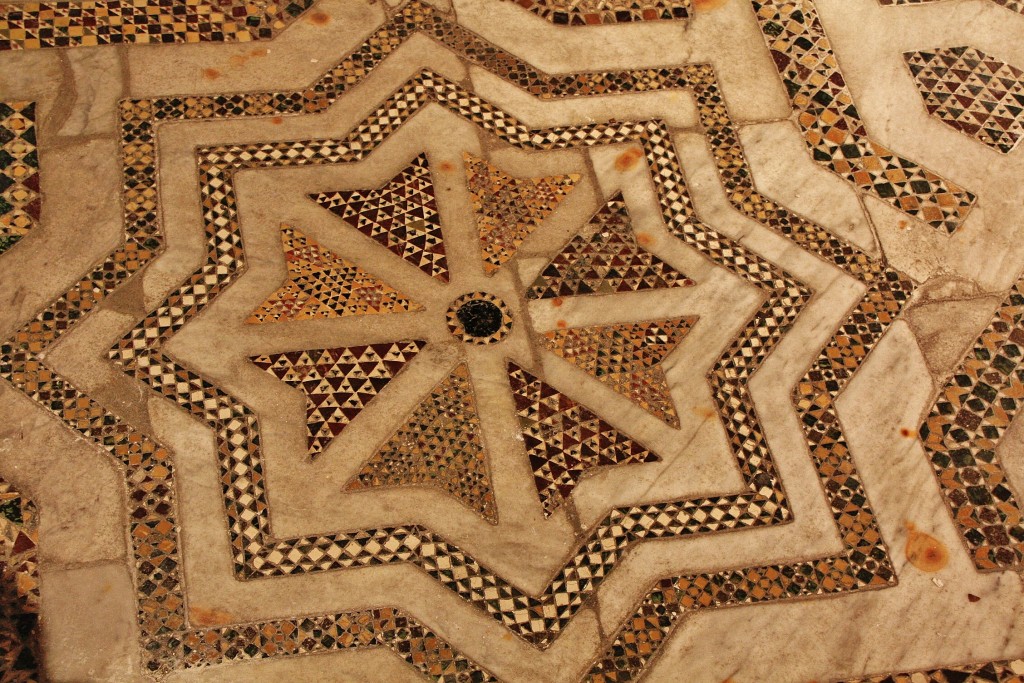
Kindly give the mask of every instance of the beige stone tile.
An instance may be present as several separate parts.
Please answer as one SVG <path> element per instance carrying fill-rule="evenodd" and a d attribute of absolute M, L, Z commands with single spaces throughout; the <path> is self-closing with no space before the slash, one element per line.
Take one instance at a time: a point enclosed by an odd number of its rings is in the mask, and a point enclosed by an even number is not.
<path fill-rule="evenodd" d="M 70 682 L 83 680 L 139 682 L 151 680 L 141 674 L 134 624 L 134 590 L 125 566 L 120 563 L 104 563 L 77 569 L 44 571 L 42 579 L 42 610 L 43 638 L 49 657 L 45 668 L 49 680 Z"/>

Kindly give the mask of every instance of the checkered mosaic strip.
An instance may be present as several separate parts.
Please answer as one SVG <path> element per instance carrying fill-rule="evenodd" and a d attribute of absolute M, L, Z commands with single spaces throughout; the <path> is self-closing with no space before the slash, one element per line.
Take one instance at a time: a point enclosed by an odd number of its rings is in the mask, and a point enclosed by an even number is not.
<path fill-rule="evenodd" d="M 40 217 L 41 201 L 39 181 L 39 165 L 35 125 L 36 111 L 34 102 L 0 102 L 0 254 L 9 249 L 36 225 Z"/>
<path fill-rule="evenodd" d="M 616 195 L 596 213 L 586 228 L 572 239 L 541 272 L 528 291 L 529 299 L 544 299 L 591 294 L 605 294 L 694 285 L 693 281 L 640 246 L 633 232 L 626 206 L 620 195 Z"/>
<path fill-rule="evenodd" d="M 247 319 L 248 323 L 261 323 L 423 310 L 419 304 L 413 302 L 378 278 L 325 248 L 292 226 L 282 224 L 281 233 L 288 279 Z"/>
<path fill-rule="evenodd" d="M 552 330 L 544 334 L 543 342 L 549 350 L 572 363 L 669 425 L 678 429 L 680 425 L 661 363 L 679 344 L 697 320 L 696 316 L 645 323 L 621 324 Z"/>
<path fill-rule="evenodd" d="M 547 20 L 557 25 L 570 26 L 583 26 L 642 21 L 683 20 L 688 19 L 692 12 L 691 0 L 509 0 Z"/>
<path fill-rule="evenodd" d="M 497 524 L 498 516 L 475 398 L 467 365 L 463 362 L 433 388 L 428 396 L 347 485 L 348 491 L 381 487 L 418 486 L 434 487 L 449 494 L 492 524 Z"/>
<path fill-rule="evenodd" d="M 977 198 L 972 193 L 882 146 L 870 138 L 839 68 L 838 63 L 811 0 L 751 0 L 763 35 L 792 102 L 813 158 L 861 189 L 946 233 L 952 234 L 960 227 Z"/>
<path fill-rule="evenodd" d="M 512 259 L 522 243 L 558 206 L 580 179 L 579 173 L 537 178 L 515 178 L 483 159 L 477 158 L 467 153 L 463 156 L 466 164 L 467 183 L 476 215 L 485 272 L 490 275 L 498 271 L 502 265 Z"/>
<path fill-rule="evenodd" d="M 746 383 L 796 319 L 811 293 L 788 273 L 702 224 L 693 210 L 667 128 L 660 122 L 631 122 L 536 130 L 440 77 L 425 71 L 411 80 L 345 139 L 215 148 L 200 153 L 209 261 L 114 349 L 112 356 L 139 378 L 215 428 L 238 572 L 242 576 L 284 574 L 409 561 L 537 647 L 549 646 L 633 543 L 642 540 L 786 522 L 790 515 Z M 652 170 L 665 223 L 677 238 L 765 292 L 765 301 L 707 376 L 747 489 L 738 494 L 617 509 L 600 522 L 539 597 L 523 594 L 448 541 L 421 527 L 397 527 L 299 539 L 273 539 L 268 532 L 257 419 L 243 403 L 176 363 L 163 352 L 162 345 L 245 269 L 231 180 L 236 169 L 352 162 L 371 152 L 418 109 L 435 101 L 508 143 L 535 150 L 639 142 Z M 36 355 L 155 254 L 161 230 L 147 204 L 155 191 L 154 124 L 160 120 L 293 113 L 322 109 L 402 40 L 371 41 L 323 79 L 330 96 L 277 93 L 137 101 L 123 105 L 127 243 L 0 349 L 0 374 L 87 436 L 104 445 L 126 467 L 134 507 L 130 529 L 139 577 L 139 620 L 150 669 L 161 670 L 184 660 L 191 665 L 306 651 L 279 647 L 298 626 L 329 633 L 323 641 L 303 639 L 302 648 L 358 646 L 371 641 L 331 635 L 357 621 L 376 618 L 383 610 L 210 629 L 190 629 L 185 619 L 180 581 L 172 467 L 165 449 L 106 411 L 48 368 Z M 793 393 L 811 454 L 847 550 L 834 557 L 661 582 L 690 597 L 680 597 L 661 586 L 644 604 L 723 606 L 892 585 L 887 555 L 840 427 L 833 402 L 901 309 L 913 285 L 854 248 L 756 193 L 711 69 L 697 66 L 651 74 L 536 75 L 541 96 L 565 97 L 593 92 L 588 85 L 609 78 L 611 94 L 637 88 L 687 87 L 695 92 L 702 118 L 725 114 L 706 130 L 731 199 L 741 211 L 869 284 L 868 290 Z M 411 3 L 378 33 L 405 39 L 396 26 L 411 21 L 456 43 L 474 40 L 486 49 L 472 57 L 504 59 L 502 53 L 422 5 Z M 400 652 L 416 651 L 411 663 L 440 660 L 450 645 L 402 626 L 381 639 Z M 635 678 L 669 632 L 662 625 L 668 612 L 653 607 L 621 633 L 646 623 L 643 648 L 622 670 Z M 491 66 L 510 80 L 532 77 L 529 68 L 516 61 Z M 488 675 L 462 657 L 462 670 Z M 624 651 L 617 635 L 610 652 Z"/>
<path fill-rule="evenodd" d="M 904 57 L 927 107 L 928 112 L 948 125 L 1003 153 L 1012 151 L 1024 133 L 1024 71 L 969 46 L 905 53 Z"/>
<path fill-rule="evenodd" d="M 448 266 L 432 180 L 426 156 L 422 154 L 381 188 L 371 190 L 330 192 L 310 195 L 314 201 L 344 219 L 353 223 L 358 230 L 426 273 L 443 281 L 448 282 Z"/>
<path fill-rule="evenodd" d="M 6 480 L 0 478 L 0 683 L 32 683 L 40 679 L 38 616 L 40 601 L 37 548 L 39 519 L 36 504 Z"/>
<path fill-rule="evenodd" d="M 152 44 L 218 42 L 245 42 L 272 38 L 311 6 L 314 0 L 282 0 L 278 3 L 261 0 L 227 0 L 223 2 L 167 0 L 77 0 L 73 1 L 15 3 L 0 5 L 0 50 L 56 48 L 118 44 Z"/>
<path fill-rule="evenodd" d="M 619 465 L 655 462 L 660 461 L 660 457 L 610 425 L 590 410 L 515 364 L 509 363 L 509 376 L 515 406 L 538 492 L 546 517 L 565 502 L 582 479 L 597 469 Z"/>

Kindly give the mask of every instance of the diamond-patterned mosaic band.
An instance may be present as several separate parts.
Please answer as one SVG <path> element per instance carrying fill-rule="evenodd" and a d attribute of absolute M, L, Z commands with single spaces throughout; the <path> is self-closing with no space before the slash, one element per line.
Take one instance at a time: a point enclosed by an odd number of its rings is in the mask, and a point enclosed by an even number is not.
<path fill-rule="evenodd" d="M 784 82 L 813 158 L 859 188 L 944 232 L 952 234 L 960 227 L 977 198 L 973 194 L 870 139 L 811 0 L 752 0 L 759 24 L 776 66 Z"/>
<path fill-rule="evenodd" d="M 40 216 L 39 164 L 36 147 L 35 102 L 0 102 L 0 254 L 9 249 L 36 225 Z"/>

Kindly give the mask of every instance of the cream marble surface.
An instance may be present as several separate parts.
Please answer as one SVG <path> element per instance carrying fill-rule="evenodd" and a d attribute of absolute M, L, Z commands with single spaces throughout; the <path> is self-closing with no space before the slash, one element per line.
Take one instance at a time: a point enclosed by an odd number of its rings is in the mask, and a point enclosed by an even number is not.
<path fill-rule="evenodd" d="M 14 681 L 477 681 L 800 682 L 834 680 L 952 681 L 920 672 L 1001 662 L 996 681 L 1024 681 L 1024 535 L 1017 496 L 1002 505 L 1017 560 L 999 568 L 981 566 L 965 538 L 979 524 L 946 505 L 953 486 L 930 466 L 936 446 L 918 434 L 973 369 L 995 385 L 998 366 L 966 357 L 1024 270 L 1024 151 L 1000 153 L 928 114 L 902 53 L 968 45 L 1024 70 L 1024 13 L 984 0 L 882 6 L 875 0 L 693 0 L 688 19 L 560 27 L 508 0 L 451 0 L 421 6 L 477 41 L 475 58 L 423 35 L 369 40 L 370 52 L 403 43 L 369 72 L 346 58 L 409 3 L 320 0 L 270 41 L 0 50 L 0 102 L 36 101 L 42 207 L 39 224 L 0 257 L 0 330 L 6 345 L 0 363 L 0 477 L 39 506 L 40 672 Z M 855 185 L 814 158 L 813 127 L 833 125 L 828 111 L 809 124 L 787 93 L 784 57 L 814 69 L 813 56 L 771 54 L 755 13 L 758 6 L 817 12 L 866 136 L 977 196 L 966 219 L 951 236 Z M 164 244 L 148 263 L 27 362 L 18 332 L 125 239 L 122 140 L 127 100 L 159 100 L 170 110 L 218 94 L 293 93 L 311 103 L 323 92 L 310 85 L 332 67 L 349 90 L 316 110 L 179 119 L 156 124 L 147 220 L 158 221 Z M 493 524 L 424 474 L 418 481 L 351 491 L 345 487 L 456 364 L 467 361 L 498 520 Z M 553 515 L 547 516 L 534 478 L 543 456 L 531 459 L 505 365 L 510 360 L 592 412 L 610 429 L 655 453 L 658 461 L 588 468 Z M 269 577 L 240 570 L 237 546 L 412 526 L 426 549 L 443 538 L 438 562 L 475 591 L 491 580 L 533 598 L 547 594 L 566 619 L 528 641 L 518 612 L 491 596 L 474 603 L 412 561 L 319 571 L 308 558 Z M 388 342 L 421 338 L 428 346 L 313 459 L 307 451 L 306 395 L 250 362 L 257 355 Z M 279 236 L 286 224 L 422 305 L 423 311 L 251 324 L 248 316 L 279 289 L 289 272 Z M 428 159 L 450 272 L 447 284 L 405 261 L 308 198 L 311 193 L 380 189 L 422 152 Z M 555 256 L 620 192 L 636 247 L 693 280 L 688 286 L 532 300 L 526 293 Z M 615 326 L 683 317 L 698 319 L 659 366 L 679 424 L 677 429 L 587 371 L 545 349 L 543 335 L 581 326 Z M 853 553 L 836 520 L 868 526 L 860 548 L 885 559 L 828 594 L 800 587 L 754 604 L 707 589 L 708 609 L 679 608 L 674 628 L 633 617 L 639 603 L 666 577 L 696 596 L 723 571 L 741 571 L 755 583 L 765 566 L 787 567 Z M 117 461 L 86 421 L 104 413 L 170 451 L 169 505 L 160 520 L 166 552 L 180 561 L 168 635 L 148 631 L 152 567 L 136 553 L 139 466 Z M 493 278 L 484 274 L 465 152 L 520 180 L 578 173 L 576 185 Z M 482 117 L 474 123 L 434 102 L 396 129 L 371 120 L 362 147 L 379 131 L 383 142 L 360 161 L 321 163 L 318 141 L 341 140 L 424 69 L 485 101 L 466 106 Z M 394 607 L 432 631 L 424 642 L 400 630 L 364 647 L 313 653 L 266 643 L 273 624 Z M 725 109 L 714 111 L 699 86 L 617 94 L 547 96 L 546 76 L 634 70 L 642 78 L 708 64 Z M 168 321 L 190 305 L 176 291 L 208 258 L 207 220 L 222 184 L 231 183 L 238 221 L 214 229 L 237 231 L 245 258 L 225 254 L 206 284 L 240 275 L 170 334 Z M 786 234 L 791 226 L 831 237 L 912 283 L 913 293 L 882 321 L 849 318 L 871 287 L 843 262 Z M 170 298 L 170 308 L 151 325 L 150 346 L 205 383 L 175 403 L 111 360 L 107 352 Z M 499 137 L 498 110 L 536 130 L 609 130 L 622 123 L 653 121 L 668 131 L 647 155 L 637 139 L 611 139 L 565 149 L 522 149 Z M 1009 414 L 996 431 L 968 433 L 968 444 L 995 452 L 992 466 L 1014 496 L 1024 484 L 1021 426 L 1012 420 L 1022 395 L 1020 357 L 1004 346 L 1013 380 L 996 406 Z M 446 328 L 445 311 L 457 295 L 479 291 L 499 295 L 513 313 L 513 331 L 497 345 L 459 343 Z M 809 371 L 827 367 L 829 341 L 843 349 L 853 379 L 815 404 L 842 430 L 842 442 L 813 436 L 813 414 L 793 400 Z M 187 399 L 243 403 L 259 421 L 259 439 L 230 444 L 252 455 L 222 466 L 217 424 L 189 414 Z M 686 533 L 645 539 L 611 560 L 622 516 L 647 529 L 669 501 L 703 500 Z M 274 167 L 244 168 L 207 183 L 204 154 L 288 141 L 301 151 Z M 783 511 L 750 524 L 725 500 L 772 488 L 785 497 Z M 80 402 L 53 402 L 25 387 L 38 362 L 81 391 Z M 745 359 L 715 375 L 716 363 L 749 325 L 772 350 L 760 363 Z M 249 481 L 258 457 L 267 503 L 225 499 L 232 473 Z M 644 626 L 655 644 L 632 660 L 622 654 L 621 630 Z M 196 655 L 167 643 L 200 631 L 221 649 Z M 566 591 L 553 579 L 579 553 L 587 576 Z M 227 512 L 236 502 L 244 517 L 268 525 L 238 540 Z M 762 465 L 761 436 L 775 469 L 748 482 L 742 457 Z M 541 435 L 557 452 L 581 433 L 548 426 Z M 463 450 L 466 426 L 457 422 L 437 456 Z M 337 546 L 386 555 L 363 535 Z M 726 115 L 736 137 L 731 151 L 716 130 Z M 652 164 L 675 155 L 682 177 Z M 533 91 L 512 83 L 522 73 L 534 73 Z M 606 547 L 580 550 L 602 528 Z M 75 420 L 88 395 L 99 412 Z M 520 185 L 515 201 L 544 205 Z M 755 318 L 766 300 L 778 322 Z M 1019 311 L 1007 321 L 1024 338 Z M 760 287 L 745 275 L 771 272 Z M 615 679 L 592 667 L 619 666 Z M 223 422 L 244 418 L 224 407 Z M 848 495 L 838 512 L 832 495 Z"/>

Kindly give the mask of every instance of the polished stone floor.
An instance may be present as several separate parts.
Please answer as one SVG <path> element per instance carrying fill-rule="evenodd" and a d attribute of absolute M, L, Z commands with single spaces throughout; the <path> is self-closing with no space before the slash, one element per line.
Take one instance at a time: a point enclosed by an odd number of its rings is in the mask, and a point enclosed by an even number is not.
<path fill-rule="evenodd" d="M 0 682 L 431 681 L 742 683 L 831 681 L 1024 682 L 1024 429 L 1015 421 L 1024 399 L 1024 3 L 1017 0 L 296 0 L 283 5 L 263 0 L 18 0 L 0 9 Z"/>

